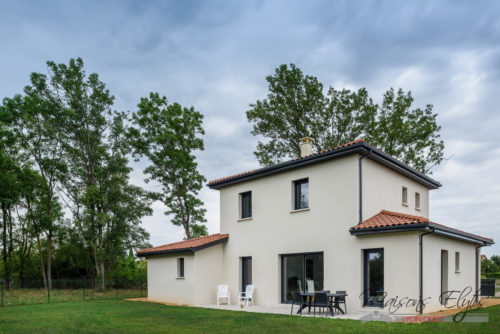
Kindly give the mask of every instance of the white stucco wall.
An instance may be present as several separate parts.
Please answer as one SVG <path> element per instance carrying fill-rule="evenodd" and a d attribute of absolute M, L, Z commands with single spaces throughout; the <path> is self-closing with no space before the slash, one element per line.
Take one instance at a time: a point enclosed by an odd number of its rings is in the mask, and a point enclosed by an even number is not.
<path fill-rule="evenodd" d="M 383 209 L 418 216 L 429 217 L 429 190 L 424 186 L 380 164 L 369 159 L 363 159 L 363 220 L 367 219 L 378 213 Z M 408 188 L 408 205 L 402 205 L 402 187 Z M 420 193 L 420 210 L 415 209 L 415 192 Z"/>
<path fill-rule="evenodd" d="M 148 299 L 152 300 L 172 303 L 193 305 L 212 304 L 216 303 L 216 289 L 218 284 L 223 284 L 222 280 L 223 264 L 223 252 L 224 244 L 219 244 L 197 251 L 193 254 L 177 254 L 158 256 L 152 256 L 148 257 Z M 184 278 L 177 278 L 177 258 L 184 258 Z"/>
<path fill-rule="evenodd" d="M 309 252 L 324 252 L 325 287 L 340 290 L 349 290 L 347 286 L 333 286 L 333 280 L 344 267 L 350 267 L 353 263 L 345 256 L 351 251 L 353 238 L 347 230 L 356 222 L 358 212 L 357 189 L 353 184 L 357 184 L 357 158 L 355 155 L 313 165 L 226 187 L 220 190 L 221 218 L 221 233 L 229 233 L 230 239 L 224 253 L 224 281 L 229 284 L 234 303 L 241 287 L 240 258 L 246 256 L 252 256 L 252 279 L 255 286 L 255 302 L 261 304 L 277 304 L 281 302 L 281 291 L 280 254 Z M 292 212 L 292 181 L 309 177 L 309 199 L 310 211 Z M 239 193 L 252 190 L 252 220 L 239 221 Z M 343 283 L 347 284 L 351 280 L 345 279 Z"/>
<path fill-rule="evenodd" d="M 183 304 L 195 304 L 194 256 L 191 254 L 174 254 L 176 255 L 156 256 L 148 257 L 148 299 L 150 300 L 174 303 Z M 184 278 L 177 278 L 177 258 L 184 258 Z"/>
<path fill-rule="evenodd" d="M 463 300 L 470 300 L 475 292 L 475 277 L 476 271 L 475 267 L 476 263 L 475 259 L 476 255 L 476 245 L 458 240 L 432 234 L 424 236 L 424 290 L 424 298 L 432 297 L 424 310 L 430 312 L 440 310 L 445 308 L 439 303 L 439 297 L 441 293 L 441 250 L 448 250 L 448 290 L 454 290 L 461 291 L 468 287 L 473 288 L 467 297 L 465 295 Z M 455 252 L 460 252 L 460 272 L 455 272 Z M 459 294 L 455 294 L 450 297 L 457 298 Z M 451 305 L 454 301 L 450 301 Z"/>
<path fill-rule="evenodd" d="M 223 251 L 225 244 L 218 244 L 196 252 L 194 259 L 194 263 L 195 273 L 194 277 L 195 283 L 194 283 L 196 292 L 195 295 L 195 304 L 199 305 L 214 304 L 216 303 L 216 297 L 217 285 L 224 284 L 223 279 Z"/>

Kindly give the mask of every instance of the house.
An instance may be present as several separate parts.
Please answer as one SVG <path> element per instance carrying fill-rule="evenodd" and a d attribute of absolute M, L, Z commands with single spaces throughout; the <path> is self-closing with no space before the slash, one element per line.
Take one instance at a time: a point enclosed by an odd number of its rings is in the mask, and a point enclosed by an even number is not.
<path fill-rule="evenodd" d="M 482 254 L 481 253 L 480 260 L 481 258 L 481 262 L 487 259 L 486 255 Z"/>
<path fill-rule="evenodd" d="M 255 285 L 255 302 L 264 306 L 290 302 L 292 291 L 306 291 L 307 282 L 313 283 L 315 290 L 344 290 L 348 292 L 347 303 L 349 311 L 369 310 L 373 307 L 391 308 L 400 313 L 430 312 L 443 308 L 445 292 L 454 290 L 461 291 L 469 287 L 468 298 L 472 300 L 478 288 L 480 247 L 492 245 L 494 240 L 436 223 L 429 219 L 429 192 L 440 187 L 440 183 L 360 140 L 313 154 L 311 138 L 304 138 L 301 143 L 302 157 L 271 166 L 210 181 L 208 187 L 220 191 L 220 234 L 180 242 L 138 251 L 136 255 L 148 258 L 148 299 L 195 305 L 216 303 L 216 285 L 229 284 L 232 303 L 236 303 L 238 294 L 248 283 Z M 424 304 L 423 310 L 417 308 Z"/>

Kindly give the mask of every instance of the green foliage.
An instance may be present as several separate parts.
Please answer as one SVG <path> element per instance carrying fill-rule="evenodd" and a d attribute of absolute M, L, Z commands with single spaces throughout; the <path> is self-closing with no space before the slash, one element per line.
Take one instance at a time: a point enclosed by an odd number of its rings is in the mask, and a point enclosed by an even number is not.
<path fill-rule="evenodd" d="M 184 108 L 177 103 L 169 104 L 166 97 L 162 97 L 157 93 L 151 93 L 149 98 L 142 98 L 138 106 L 138 111 L 133 114 L 132 121 L 134 126 L 129 129 L 128 136 L 136 156 L 144 156 L 148 158 L 151 164 L 145 168 L 144 173 L 150 177 L 145 181 L 156 180 L 162 187 L 162 192 L 157 195 L 168 208 L 165 215 L 173 215 L 172 223 L 178 226 L 183 226 L 187 239 L 208 234 L 205 224 L 206 220 L 204 216 L 206 211 L 203 206 L 203 202 L 199 199 L 198 194 L 203 185 L 205 178 L 198 172 L 196 158 L 193 151 L 204 149 L 203 140 L 200 136 L 204 134 L 202 126 L 203 115 L 192 108 Z"/>
<path fill-rule="evenodd" d="M 271 165 L 282 161 L 286 158 L 294 158 L 300 155 L 299 139 L 306 136 L 318 138 L 320 129 L 317 128 L 321 114 L 325 107 L 326 102 L 322 92 L 323 86 L 315 77 L 304 75 L 300 69 L 291 63 L 290 68 L 286 65 L 282 65 L 276 69 L 274 75 L 266 77 L 268 83 L 269 93 L 266 99 L 250 105 L 252 109 L 246 112 L 249 121 L 254 123 L 251 134 L 265 136 L 268 142 L 259 141 L 255 153 L 257 158 L 262 165 Z M 314 142 L 316 149 L 320 149 L 318 142 Z"/>
<path fill-rule="evenodd" d="M 481 261 L 481 276 L 483 276 L 487 278 L 500 278 L 498 275 L 500 274 L 500 264 L 498 264 L 498 261 L 499 257 L 495 255 L 494 255 L 489 259 L 485 259 Z"/>
<path fill-rule="evenodd" d="M 104 285 L 107 279 L 105 273 L 112 274 L 118 268 L 130 249 L 147 247 L 149 235 L 141 226 L 142 217 L 152 214 L 151 203 L 155 198 L 153 194 L 131 184 L 129 180 L 131 169 L 128 165 L 129 143 L 126 138 L 125 113 L 112 111 L 114 97 L 95 73 L 87 75 L 81 58 L 71 59 L 66 65 L 47 61 L 47 74 L 31 73 L 30 85 L 26 86 L 23 93 L 3 100 L 0 109 L 0 166 L 2 170 L 0 177 L 0 200 L 3 215 L 0 214 L 3 276 L 15 279 L 42 277 L 50 284 L 54 268 L 56 278 L 79 277 L 97 278 Z M 41 269 L 33 271 L 34 263 Z"/>
<path fill-rule="evenodd" d="M 405 93 L 401 88 L 397 92 L 392 88 L 385 92 L 381 105 L 375 104 L 365 88 L 353 91 L 347 89 L 337 90 L 331 86 L 325 96 L 323 92 L 323 84 L 313 76 L 305 75 L 293 63 L 289 66 L 282 65 L 276 69 L 273 75 L 266 77 L 269 87 L 267 98 L 250 104 L 251 109 L 247 113 L 247 120 L 253 124 L 252 135 L 265 137 L 263 141 L 259 139 L 255 153 L 261 165 L 270 165 L 300 156 L 300 138 L 308 136 L 314 138 L 313 147 L 318 151 L 338 146 L 361 137 L 365 138 L 368 143 L 382 150 L 423 173 L 430 173 L 431 169 L 443 161 L 444 144 L 439 135 L 441 127 L 436 123 L 437 114 L 432 112 L 432 105 L 427 105 L 424 109 L 412 107 L 414 100 L 410 92 Z"/>

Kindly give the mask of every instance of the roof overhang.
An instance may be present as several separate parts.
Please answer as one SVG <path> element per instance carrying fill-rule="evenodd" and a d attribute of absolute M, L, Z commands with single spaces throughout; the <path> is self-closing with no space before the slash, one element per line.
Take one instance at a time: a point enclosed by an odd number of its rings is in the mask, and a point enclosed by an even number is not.
<path fill-rule="evenodd" d="M 137 251 L 136 256 L 141 257 L 146 257 L 163 255 L 178 254 L 192 254 L 203 249 L 214 246 L 218 244 L 224 243 L 228 241 L 228 237 L 226 238 L 221 239 L 199 246 L 195 247 L 175 249 L 167 250 L 163 250 L 147 252 L 138 252 Z"/>
<path fill-rule="evenodd" d="M 488 246 L 494 244 L 495 241 L 472 234 L 453 229 L 445 226 L 430 222 L 428 223 L 419 223 L 391 226 L 386 226 L 369 228 L 357 229 L 351 228 L 350 231 L 351 235 L 359 236 L 366 235 L 372 235 L 396 232 L 418 231 L 425 232 L 431 232 L 435 234 L 455 239 L 480 245 Z"/>
<path fill-rule="evenodd" d="M 329 160 L 352 154 L 359 154 L 379 163 L 431 189 L 438 189 L 441 185 L 439 182 L 412 168 L 392 157 L 372 147 L 364 142 L 360 142 L 355 144 L 316 154 L 306 157 L 285 162 L 271 166 L 258 169 L 254 171 L 226 178 L 219 181 L 209 183 L 208 187 L 212 189 L 220 189 L 227 186 L 243 182 L 289 170 L 306 166 L 320 162 Z"/>

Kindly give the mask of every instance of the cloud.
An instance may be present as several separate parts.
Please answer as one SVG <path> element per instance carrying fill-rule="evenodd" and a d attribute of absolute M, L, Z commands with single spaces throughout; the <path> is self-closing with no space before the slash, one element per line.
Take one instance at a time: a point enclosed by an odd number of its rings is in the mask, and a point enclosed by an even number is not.
<path fill-rule="evenodd" d="M 71 57 L 83 56 L 88 73 L 97 71 L 117 98 L 115 108 L 134 111 L 140 98 L 155 90 L 184 106 L 193 106 L 205 115 L 205 151 L 197 153 L 202 174 L 211 179 L 255 168 L 257 164 L 253 154 L 256 141 L 249 133 L 251 129 L 244 116 L 249 104 L 267 95 L 266 77 L 281 63 L 296 63 L 305 73 L 317 76 L 326 85 L 355 89 L 365 86 L 377 102 L 389 87 L 400 87 L 413 93 L 416 106 L 434 105 L 447 147 L 448 161 L 434 170 L 434 177 L 443 183 L 443 189 L 432 191 L 431 218 L 436 221 L 500 240 L 499 222 L 500 180 L 498 176 L 500 131 L 500 114 L 497 105 L 500 80 L 500 2 L 484 1 L 479 4 L 467 1 L 423 1 L 408 3 L 389 1 L 252 1 L 238 2 L 216 1 L 137 1 L 35 2 L 13 2 L 3 6 L 0 15 L 0 96 L 10 96 L 21 91 L 33 71 L 44 72 L 46 59 L 64 63 Z M 154 216 L 143 219 L 154 245 L 182 239 L 182 229 L 170 224 L 162 206 L 156 203 Z M 208 208 L 209 232 L 218 231 L 219 208 L 217 191 L 205 189 L 200 193 Z M 134 164 L 133 183 L 143 184 L 142 169 L 146 162 Z M 500 253 L 500 245 L 484 249 L 487 254 Z"/>

